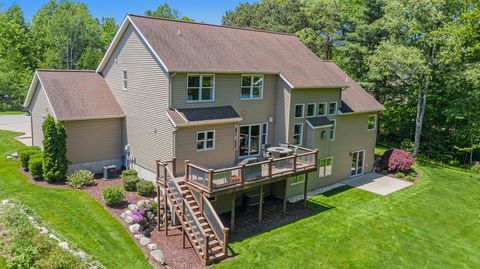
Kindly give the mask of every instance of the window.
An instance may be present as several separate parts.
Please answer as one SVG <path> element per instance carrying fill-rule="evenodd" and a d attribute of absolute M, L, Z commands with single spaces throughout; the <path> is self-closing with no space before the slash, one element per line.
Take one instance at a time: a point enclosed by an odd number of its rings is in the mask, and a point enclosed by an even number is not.
<path fill-rule="evenodd" d="M 299 104 L 295 105 L 295 118 L 303 118 L 304 116 L 304 104 Z"/>
<path fill-rule="evenodd" d="M 321 116 L 325 116 L 326 114 L 326 103 L 319 103 L 318 106 L 318 114 L 316 115 Z"/>
<path fill-rule="evenodd" d="M 263 125 L 262 123 L 261 139 L 261 144 L 263 145 L 267 143 L 267 133 L 268 127 L 267 123 L 264 123 Z"/>
<path fill-rule="evenodd" d="M 211 130 L 213 131 L 207 131 L 197 132 L 197 151 L 200 151 L 211 150 L 215 148 L 215 131 Z"/>
<path fill-rule="evenodd" d="M 319 162 L 319 177 L 324 177 L 328 176 L 332 174 L 333 162 L 333 157 L 326 157 L 328 158 L 320 159 Z"/>
<path fill-rule="evenodd" d="M 368 130 L 375 130 L 376 128 L 377 115 L 369 115 L 368 118 Z"/>
<path fill-rule="evenodd" d="M 329 103 L 329 115 L 336 115 L 337 113 L 337 102 L 333 102 Z"/>
<path fill-rule="evenodd" d="M 214 75 L 188 75 L 187 78 L 188 83 L 187 88 L 187 102 L 197 102 L 214 101 Z"/>
<path fill-rule="evenodd" d="M 267 137 L 268 123 L 261 123 L 263 124 L 241 125 L 239 128 L 239 157 L 255 156 L 261 154 L 261 145 L 266 144 L 267 142 Z"/>
<path fill-rule="evenodd" d="M 128 83 L 127 76 L 127 70 L 123 70 L 122 72 L 122 76 L 123 90 L 127 90 Z"/>
<path fill-rule="evenodd" d="M 300 174 L 302 175 L 295 176 L 290 178 L 290 185 L 295 185 L 300 184 L 304 182 L 305 182 L 305 174 Z"/>
<path fill-rule="evenodd" d="M 242 75 L 241 78 L 241 100 L 262 99 L 263 97 L 263 83 L 264 79 L 263 75 Z"/>
<path fill-rule="evenodd" d="M 294 125 L 293 140 L 293 144 L 296 145 L 300 145 L 302 144 L 303 130 L 303 124 L 296 124 Z"/>
<path fill-rule="evenodd" d="M 330 140 L 334 140 L 335 139 L 336 127 L 336 120 L 332 120 L 329 122 L 333 125 L 332 126 L 330 130 Z"/>
<path fill-rule="evenodd" d="M 316 104 L 312 103 L 314 104 L 308 104 L 307 107 L 307 112 L 306 116 L 309 117 L 315 117 L 315 110 Z"/>

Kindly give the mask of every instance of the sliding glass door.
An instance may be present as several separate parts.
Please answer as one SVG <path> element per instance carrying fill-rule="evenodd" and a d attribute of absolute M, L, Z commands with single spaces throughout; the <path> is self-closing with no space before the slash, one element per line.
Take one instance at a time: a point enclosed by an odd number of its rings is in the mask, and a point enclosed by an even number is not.
<path fill-rule="evenodd" d="M 254 124 L 250 125 L 241 125 L 239 129 L 239 157 L 256 156 L 260 154 L 261 150 L 261 145 L 266 143 L 266 124 Z"/>
<path fill-rule="evenodd" d="M 364 172 L 364 159 L 365 151 L 363 150 L 359 151 L 357 151 L 352 153 L 352 159 L 351 172 L 351 176 L 355 176 L 362 175 Z"/>

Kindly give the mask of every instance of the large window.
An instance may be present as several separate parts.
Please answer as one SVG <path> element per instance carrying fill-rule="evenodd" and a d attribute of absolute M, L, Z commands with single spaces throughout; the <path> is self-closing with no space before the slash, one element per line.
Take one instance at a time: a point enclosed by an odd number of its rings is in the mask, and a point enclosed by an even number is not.
<path fill-rule="evenodd" d="M 241 100 L 262 99 L 263 97 L 263 87 L 264 79 L 263 75 L 242 75 L 241 78 Z"/>
<path fill-rule="evenodd" d="M 368 130 L 374 130 L 376 129 L 377 115 L 369 115 L 368 118 Z"/>
<path fill-rule="evenodd" d="M 303 124 L 299 123 L 300 124 L 294 124 L 293 140 L 293 144 L 296 145 L 302 145 L 303 129 Z"/>
<path fill-rule="evenodd" d="M 255 156 L 261 154 L 261 145 L 266 144 L 267 142 L 267 132 L 268 126 L 266 122 L 261 124 L 241 125 L 239 129 L 239 157 Z"/>
<path fill-rule="evenodd" d="M 315 113 L 316 104 L 314 103 L 310 103 L 312 104 L 307 104 L 307 108 L 306 117 L 314 117 L 316 116 Z"/>
<path fill-rule="evenodd" d="M 290 185 L 295 185 L 300 184 L 304 182 L 305 182 L 305 174 L 302 174 L 297 176 L 291 177 L 290 178 Z"/>
<path fill-rule="evenodd" d="M 332 174 L 333 162 L 333 157 L 326 157 L 328 158 L 320 159 L 319 162 L 319 177 L 324 177 L 328 176 Z"/>
<path fill-rule="evenodd" d="M 333 102 L 329 103 L 329 115 L 336 115 L 337 113 L 337 102 Z"/>
<path fill-rule="evenodd" d="M 297 118 L 303 118 L 304 116 L 304 104 L 299 104 L 295 105 L 295 113 L 294 117 Z"/>
<path fill-rule="evenodd" d="M 336 131 L 336 120 L 331 120 L 330 122 L 332 125 L 330 131 L 330 139 L 333 140 L 335 139 Z"/>
<path fill-rule="evenodd" d="M 127 90 L 128 84 L 127 70 L 123 70 L 122 73 L 122 80 L 123 90 Z"/>
<path fill-rule="evenodd" d="M 326 114 L 326 103 L 319 103 L 318 106 L 318 111 L 317 115 L 320 116 L 325 116 Z"/>
<path fill-rule="evenodd" d="M 203 131 L 197 132 L 197 151 L 200 151 L 211 150 L 215 148 L 215 131 L 211 130 L 209 131 Z"/>
<path fill-rule="evenodd" d="M 187 78 L 188 83 L 187 88 L 187 102 L 195 102 L 214 101 L 214 75 L 188 75 Z"/>

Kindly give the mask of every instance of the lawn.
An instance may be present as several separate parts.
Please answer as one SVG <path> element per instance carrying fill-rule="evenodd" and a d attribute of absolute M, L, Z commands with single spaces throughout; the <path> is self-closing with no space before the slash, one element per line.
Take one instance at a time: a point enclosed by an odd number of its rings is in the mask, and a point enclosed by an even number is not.
<path fill-rule="evenodd" d="M 423 177 L 417 184 L 396 193 L 383 197 L 357 189 L 346 187 L 336 189 L 322 195 L 313 196 L 309 200 L 310 206 L 318 211 L 316 215 L 230 245 L 237 257 L 217 265 L 218 268 L 478 268 L 480 264 L 480 176 L 456 169 L 418 162 L 417 167 Z"/>
<path fill-rule="evenodd" d="M 19 111 L 0 111 L 0 115 L 19 115 L 26 114 L 25 112 Z"/>
<path fill-rule="evenodd" d="M 5 155 L 26 147 L 12 138 L 20 134 L 6 131 L 0 131 L 0 199 L 11 198 L 18 199 L 34 210 L 45 222 L 48 226 L 85 251 L 109 268 L 152 268 L 141 251 L 122 225 L 94 199 L 82 191 L 62 189 L 52 189 L 30 184 L 25 176 L 18 172 L 18 162 L 5 159 Z M 4 261 L 0 259 L 0 267 Z"/>

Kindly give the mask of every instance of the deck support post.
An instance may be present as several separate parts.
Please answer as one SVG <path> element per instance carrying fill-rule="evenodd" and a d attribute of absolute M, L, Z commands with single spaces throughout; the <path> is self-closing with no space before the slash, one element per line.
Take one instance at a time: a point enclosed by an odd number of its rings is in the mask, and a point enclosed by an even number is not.
<path fill-rule="evenodd" d="M 157 185 L 157 209 L 158 225 L 158 231 L 162 230 L 161 229 L 161 217 L 160 210 L 161 206 L 160 201 L 160 186 Z M 157 171 L 158 169 L 158 162 L 157 164 Z M 158 177 L 158 174 L 157 175 Z"/>
<path fill-rule="evenodd" d="M 308 207 L 307 206 L 307 197 L 308 191 L 307 193 L 308 185 L 308 173 L 305 174 L 304 187 L 304 208 Z"/>
<path fill-rule="evenodd" d="M 261 225 L 262 220 L 263 202 L 263 185 L 260 186 L 259 204 L 258 219 L 258 221 Z"/>
<path fill-rule="evenodd" d="M 232 232 L 234 231 L 235 227 L 235 192 L 232 192 L 231 210 L 231 215 L 230 228 Z"/>
<path fill-rule="evenodd" d="M 285 180 L 284 186 L 283 203 L 283 214 L 286 215 L 287 203 L 288 184 L 289 180 L 287 177 Z"/>
<path fill-rule="evenodd" d="M 176 170 L 177 166 L 176 161 L 176 157 L 172 157 L 172 172 L 174 177 L 178 176 L 177 175 Z"/>

